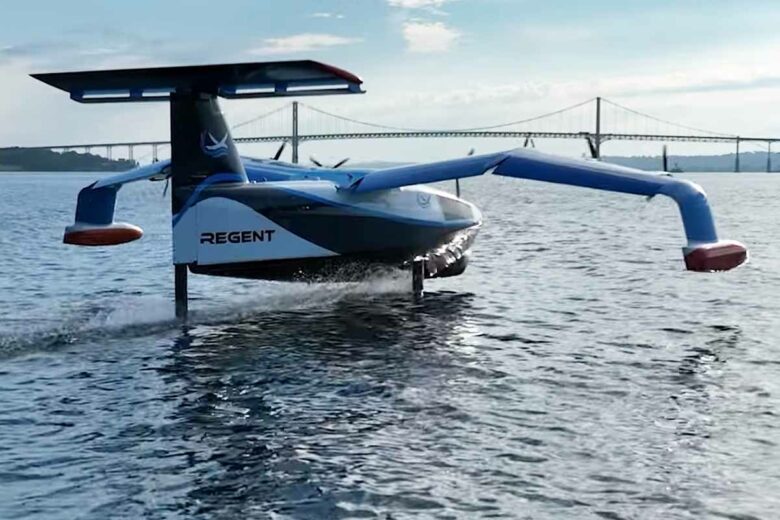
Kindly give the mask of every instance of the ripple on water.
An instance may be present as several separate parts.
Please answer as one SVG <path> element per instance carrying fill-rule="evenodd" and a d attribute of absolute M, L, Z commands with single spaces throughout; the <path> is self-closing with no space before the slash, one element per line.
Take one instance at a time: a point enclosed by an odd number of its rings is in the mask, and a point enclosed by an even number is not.
<path fill-rule="evenodd" d="M 465 193 L 484 209 L 485 224 L 468 271 L 461 277 L 431 282 L 422 302 L 409 298 L 406 274 L 389 273 L 362 284 L 311 286 L 192 277 L 193 319 L 186 328 L 175 324 L 171 304 L 168 209 L 156 186 L 127 186 L 117 212 L 146 229 L 146 237 L 119 252 L 65 248 L 60 242 L 62 224 L 70 220 L 74 196 L 92 176 L 0 176 L 0 206 L 14 239 L 3 241 L 0 272 L 15 275 L 0 282 L 0 518 L 665 518 L 773 518 L 780 501 L 770 490 L 777 488 L 780 367 L 774 348 L 780 327 L 777 299 L 778 238 L 771 205 L 753 196 L 780 191 L 773 176 L 703 175 L 694 179 L 710 191 L 728 238 L 746 238 L 754 252 L 750 265 L 727 275 L 697 276 L 680 270 L 678 223 L 672 207 L 628 198 L 494 178 L 463 184 Z M 33 193 L 50 212 L 39 215 L 31 233 L 29 208 L 19 204 Z M 37 246 L 29 236 L 52 237 Z"/>

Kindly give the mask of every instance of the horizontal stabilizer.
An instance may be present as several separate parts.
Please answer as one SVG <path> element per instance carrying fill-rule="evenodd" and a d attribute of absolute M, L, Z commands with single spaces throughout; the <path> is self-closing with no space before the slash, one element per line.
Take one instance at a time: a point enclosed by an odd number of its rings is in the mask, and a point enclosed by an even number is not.
<path fill-rule="evenodd" d="M 168 101 L 173 92 L 198 92 L 233 99 L 288 96 L 299 96 L 361 93 L 362 80 L 353 74 L 333 66 L 310 60 L 288 61 L 127 69 L 32 74 L 34 78 L 69 93 L 72 99 L 84 103 L 136 102 L 147 101 Z"/>

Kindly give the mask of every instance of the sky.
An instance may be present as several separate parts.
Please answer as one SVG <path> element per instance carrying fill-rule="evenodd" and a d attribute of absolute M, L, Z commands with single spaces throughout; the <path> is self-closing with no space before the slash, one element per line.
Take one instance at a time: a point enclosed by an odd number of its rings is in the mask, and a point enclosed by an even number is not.
<path fill-rule="evenodd" d="M 168 138 L 168 110 L 164 104 L 79 105 L 68 100 L 67 95 L 29 78 L 31 72 L 292 59 L 316 59 L 347 69 L 363 78 L 366 95 L 305 98 L 307 104 L 358 119 L 398 126 L 422 128 L 465 128 L 526 118 L 600 96 L 631 108 L 691 126 L 737 135 L 780 136 L 780 3 L 776 0 L 729 1 L 723 0 L 543 0 L 136 0 L 129 2 L 102 0 L 27 0 L 4 5 L 0 22 L 0 136 L 0 146 L 33 145 Z M 440 139 L 436 140 L 389 140 L 306 143 L 300 153 L 334 161 L 346 155 L 356 160 L 429 160 L 462 155 L 472 147 L 481 152 L 517 147 L 517 141 Z M 230 122 L 242 121 L 287 103 L 286 99 L 222 102 L 222 107 Z M 604 154 L 657 154 L 660 143 L 612 143 L 604 145 Z M 570 155 L 581 155 L 587 147 L 582 141 L 537 141 L 539 148 Z M 725 153 L 732 150 L 725 145 L 673 143 L 671 153 Z M 250 145 L 245 153 L 270 156 L 276 145 Z"/>

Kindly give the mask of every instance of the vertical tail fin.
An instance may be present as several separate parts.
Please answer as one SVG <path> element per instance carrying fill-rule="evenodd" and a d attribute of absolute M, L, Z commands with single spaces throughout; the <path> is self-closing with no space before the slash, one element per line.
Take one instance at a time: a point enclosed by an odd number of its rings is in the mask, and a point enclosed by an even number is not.
<path fill-rule="evenodd" d="M 216 96 L 203 93 L 177 93 L 171 95 L 171 108 L 172 184 L 172 212 L 177 215 L 184 208 L 193 188 L 204 182 L 247 182 L 246 174 L 228 127 L 220 111 Z"/>
<path fill-rule="evenodd" d="M 101 103 L 159 101 L 170 101 L 173 197 L 172 211 L 177 214 L 186 203 L 184 192 L 211 177 L 216 182 L 246 182 L 246 175 L 227 126 L 218 106 L 217 97 L 232 99 L 362 93 L 360 78 L 348 72 L 329 65 L 313 61 L 292 61 L 230 64 L 34 74 L 35 78 L 69 93 L 72 100 L 84 103 Z"/>

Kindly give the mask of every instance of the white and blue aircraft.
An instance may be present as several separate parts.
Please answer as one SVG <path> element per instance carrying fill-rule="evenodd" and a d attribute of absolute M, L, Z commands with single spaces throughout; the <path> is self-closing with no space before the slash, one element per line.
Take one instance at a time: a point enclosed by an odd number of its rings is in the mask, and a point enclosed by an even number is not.
<path fill-rule="evenodd" d="M 659 194 L 669 196 L 678 204 L 688 241 L 683 250 L 686 267 L 693 271 L 717 271 L 735 268 L 747 260 L 747 249 L 739 242 L 719 240 L 707 198 L 700 187 L 688 181 L 589 160 L 574 160 L 521 149 L 429 163 L 374 170 L 303 167 L 275 159 L 252 159 L 239 156 L 217 102 L 218 96 L 229 99 L 363 93 L 361 79 L 341 69 L 311 60 L 38 74 L 32 76 L 69 93 L 72 100 L 84 103 L 142 102 L 161 101 L 170 102 L 171 159 L 98 180 L 80 191 L 74 224 L 65 229 L 64 243 L 89 246 L 115 245 L 141 238 L 143 230 L 133 225 L 114 221 L 116 194 L 124 184 L 142 180 L 170 179 L 172 186 L 173 261 L 175 268 L 177 317 L 187 316 L 187 273 L 259 279 L 294 280 L 330 280 L 351 277 L 362 268 L 379 264 L 412 267 L 415 291 L 421 291 L 423 278 L 460 275 L 467 266 L 470 249 L 483 219 L 477 207 L 457 196 L 425 186 L 434 182 L 488 174 L 550 182 L 651 197 Z"/>

